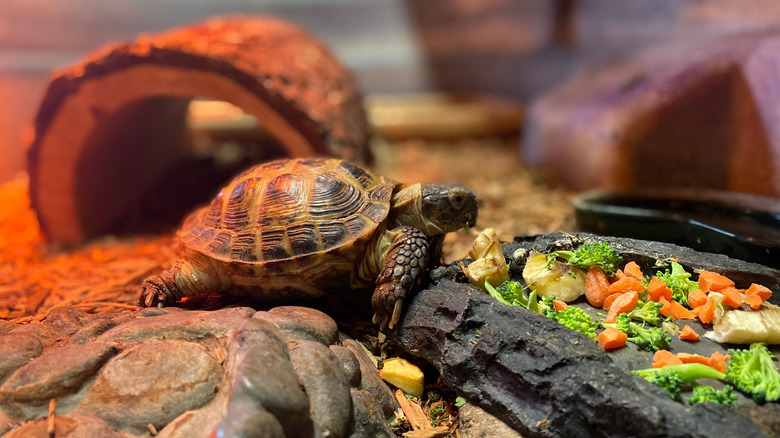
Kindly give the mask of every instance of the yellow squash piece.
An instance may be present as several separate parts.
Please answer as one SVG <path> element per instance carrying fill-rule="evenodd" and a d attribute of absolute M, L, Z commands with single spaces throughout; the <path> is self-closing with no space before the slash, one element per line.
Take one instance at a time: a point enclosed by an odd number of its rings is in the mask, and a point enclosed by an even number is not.
<path fill-rule="evenodd" d="M 470 282 L 474 285 L 484 290 L 484 285 L 487 280 L 492 286 L 496 287 L 510 279 L 508 266 L 502 251 L 499 239 L 495 230 L 491 228 L 487 228 L 477 237 L 469 254 L 473 261 L 464 271 Z"/>
<path fill-rule="evenodd" d="M 400 389 L 405 393 L 415 397 L 419 398 L 423 395 L 424 375 L 420 368 L 404 359 L 396 357 L 388 359 L 383 362 L 383 367 L 379 372 L 379 376 L 387 382 Z"/>

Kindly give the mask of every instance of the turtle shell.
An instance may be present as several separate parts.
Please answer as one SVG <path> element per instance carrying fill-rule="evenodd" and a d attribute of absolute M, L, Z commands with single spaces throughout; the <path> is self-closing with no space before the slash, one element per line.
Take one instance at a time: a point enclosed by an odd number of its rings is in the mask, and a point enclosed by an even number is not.
<path fill-rule="evenodd" d="M 185 247 L 226 263 L 255 265 L 294 259 L 341 249 L 346 252 L 359 241 L 365 241 L 388 216 L 391 197 L 396 183 L 355 164 L 337 159 L 306 158 L 278 160 L 253 167 L 238 176 L 222 189 L 210 205 L 195 212 L 187 218 L 180 233 L 181 241 Z"/>

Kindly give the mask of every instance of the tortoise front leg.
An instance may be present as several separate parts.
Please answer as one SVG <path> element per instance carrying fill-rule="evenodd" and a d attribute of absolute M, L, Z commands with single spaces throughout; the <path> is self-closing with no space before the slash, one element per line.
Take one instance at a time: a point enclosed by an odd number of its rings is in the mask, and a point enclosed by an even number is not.
<path fill-rule="evenodd" d="M 403 307 L 404 300 L 413 287 L 419 283 L 427 266 L 428 250 L 428 238 L 419 230 L 412 227 L 401 227 L 387 231 L 392 235 L 392 241 L 387 254 L 382 262 L 380 272 L 376 281 L 376 287 L 372 299 L 372 306 L 375 311 L 373 318 L 374 323 L 380 322 L 380 329 L 384 330 L 388 325 L 391 330 L 399 320 Z"/>

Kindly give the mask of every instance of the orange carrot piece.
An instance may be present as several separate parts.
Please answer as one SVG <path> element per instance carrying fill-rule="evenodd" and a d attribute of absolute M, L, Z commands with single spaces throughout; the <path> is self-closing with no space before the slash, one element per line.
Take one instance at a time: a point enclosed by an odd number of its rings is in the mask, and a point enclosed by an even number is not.
<path fill-rule="evenodd" d="M 670 300 L 668 300 L 663 297 L 661 297 L 659 301 L 662 305 L 662 306 L 659 310 L 659 314 L 660 314 L 666 317 L 670 317 L 671 311 L 671 305 Z"/>
<path fill-rule="evenodd" d="M 697 363 L 705 365 L 709 365 L 708 364 L 710 360 L 710 357 L 698 355 L 699 354 L 693 354 L 681 352 L 676 355 L 683 363 Z"/>
<path fill-rule="evenodd" d="M 727 306 L 734 308 L 739 308 L 742 303 L 742 295 L 739 290 L 733 287 L 728 287 L 721 291 L 723 295 L 722 303 Z"/>
<path fill-rule="evenodd" d="M 644 275 L 641 270 L 641 269 L 637 263 L 633 261 L 631 261 L 624 266 L 624 272 L 627 276 L 635 278 L 636 280 L 643 281 L 645 280 Z"/>
<path fill-rule="evenodd" d="M 627 334 L 620 331 L 612 327 L 608 327 L 597 336 L 597 340 L 601 348 L 605 350 L 608 350 L 625 347 L 627 340 Z"/>
<path fill-rule="evenodd" d="M 612 302 L 605 321 L 607 323 L 614 323 L 616 320 L 618 315 L 622 313 L 628 313 L 634 309 L 638 301 L 638 296 L 637 292 L 631 291 L 620 295 Z"/>
<path fill-rule="evenodd" d="M 610 279 L 610 284 L 611 284 L 622 279 L 622 278 L 626 277 L 626 275 L 623 270 L 619 269 L 617 269 L 616 273 L 615 271 L 615 276 Z"/>
<path fill-rule="evenodd" d="M 704 305 L 700 306 L 697 316 L 701 322 L 705 324 L 709 324 L 712 320 L 714 316 L 716 307 L 715 301 L 714 297 L 708 297 L 707 301 Z"/>
<path fill-rule="evenodd" d="M 559 300 L 553 300 L 553 305 L 556 311 L 561 311 L 567 308 L 568 306 L 568 304 L 563 301 Z"/>
<path fill-rule="evenodd" d="M 674 354 L 667 350 L 658 350 L 653 357 L 653 361 L 652 368 L 660 368 L 667 365 L 679 365 L 683 364 L 682 360 Z"/>
<path fill-rule="evenodd" d="M 694 308 L 698 307 L 706 303 L 707 299 L 707 294 L 700 289 L 697 289 L 688 293 L 688 302 L 691 307 Z"/>
<path fill-rule="evenodd" d="M 744 292 L 748 295 L 756 295 L 760 297 L 764 301 L 768 300 L 772 295 L 772 291 L 768 288 L 764 286 L 759 284 L 754 283 Z"/>
<path fill-rule="evenodd" d="M 667 301 L 671 299 L 673 292 L 665 283 L 654 276 L 650 281 L 647 286 L 648 296 L 651 301 L 659 302 L 660 298 L 664 297 Z"/>
<path fill-rule="evenodd" d="M 604 303 L 602 308 L 609 311 L 613 303 L 622 293 L 613 293 L 615 294 L 610 294 L 606 299 Z"/>
<path fill-rule="evenodd" d="M 625 277 L 613 283 L 609 287 L 609 293 L 641 292 L 645 290 L 645 286 L 638 280 L 632 277 L 626 276 Z"/>
<path fill-rule="evenodd" d="M 681 340 L 690 341 L 698 341 L 700 338 L 699 334 L 694 331 L 690 326 L 686 324 L 683 328 L 681 332 L 680 337 Z"/>
<path fill-rule="evenodd" d="M 668 301 L 662 298 L 660 301 L 662 303 L 662 307 L 659 309 L 659 313 L 665 317 L 669 317 L 673 319 L 693 319 L 695 316 L 691 311 L 687 309 L 675 300 Z"/>
<path fill-rule="evenodd" d="M 717 371 L 725 373 L 726 371 L 726 361 L 730 359 L 731 355 L 724 355 L 717 351 L 712 354 L 708 360 L 707 365 L 717 370 Z"/>
<path fill-rule="evenodd" d="M 690 310 L 686 308 L 681 304 L 674 300 L 670 300 L 670 315 L 673 319 L 677 320 L 684 319 L 694 319 L 695 317 Z"/>
<path fill-rule="evenodd" d="M 736 284 L 732 280 L 725 276 L 714 272 L 701 270 L 703 271 L 699 271 L 699 286 L 704 292 L 716 291 L 720 291 L 728 287 L 732 287 Z"/>
<path fill-rule="evenodd" d="M 589 269 L 586 275 L 585 288 L 585 297 L 590 304 L 595 307 L 602 307 L 609 294 L 609 283 L 608 279 L 604 273 L 600 268 L 594 266 Z"/>
<path fill-rule="evenodd" d="M 761 306 L 763 301 L 761 299 L 758 295 L 744 295 L 743 298 L 744 302 L 754 310 L 758 310 Z"/>

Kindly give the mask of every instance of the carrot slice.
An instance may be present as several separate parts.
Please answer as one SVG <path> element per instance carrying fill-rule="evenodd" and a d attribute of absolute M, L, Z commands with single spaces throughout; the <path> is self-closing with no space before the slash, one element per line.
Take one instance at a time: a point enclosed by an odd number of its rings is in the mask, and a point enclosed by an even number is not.
<path fill-rule="evenodd" d="M 699 271 L 699 286 L 704 292 L 716 291 L 720 291 L 728 287 L 732 287 L 736 284 L 732 280 L 725 276 L 714 272 L 701 270 L 703 271 Z"/>
<path fill-rule="evenodd" d="M 658 350 L 653 357 L 653 361 L 652 368 L 660 368 L 667 365 L 679 365 L 683 364 L 682 360 L 671 352 L 667 350 Z"/>
<path fill-rule="evenodd" d="M 609 287 L 609 293 L 641 292 L 645 290 L 645 286 L 641 282 L 635 278 L 627 276 L 613 283 Z"/>
<path fill-rule="evenodd" d="M 707 299 L 707 294 L 700 289 L 697 289 L 688 293 L 688 302 L 691 307 L 695 308 L 702 305 L 706 303 Z"/>
<path fill-rule="evenodd" d="M 666 283 L 660 280 L 655 276 L 649 281 L 647 288 L 648 296 L 651 301 L 659 302 L 660 298 L 664 297 L 667 301 L 671 299 L 673 292 L 666 284 Z"/>
<path fill-rule="evenodd" d="M 742 303 L 742 295 L 739 290 L 733 287 L 729 287 L 721 291 L 723 295 L 722 303 L 727 306 L 734 308 L 739 308 Z"/>
<path fill-rule="evenodd" d="M 634 309 L 638 301 L 638 296 L 637 292 L 631 291 L 620 295 L 612 302 L 605 321 L 607 323 L 613 323 L 617 320 L 617 315 L 623 313 L 628 313 Z"/>
<path fill-rule="evenodd" d="M 621 348 L 626 345 L 627 338 L 627 334 L 620 331 L 612 327 L 608 327 L 597 336 L 597 340 L 602 349 L 607 350 Z"/>
<path fill-rule="evenodd" d="M 622 293 L 613 293 L 615 294 L 610 294 L 606 299 L 604 303 L 602 308 L 609 311 L 613 303 Z"/>
<path fill-rule="evenodd" d="M 764 301 L 768 300 L 772 295 L 772 291 L 768 288 L 764 286 L 759 284 L 754 283 L 744 292 L 748 295 L 756 295 L 760 297 Z"/>
<path fill-rule="evenodd" d="M 618 281 L 623 278 L 627 276 L 626 275 L 623 270 L 619 269 L 617 269 L 616 273 L 615 271 L 615 276 L 610 279 L 610 284 L 614 283 L 614 282 Z"/>
<path fill-rule="evenodd" d="M 697 316 L 702 323 L 709 324 L 712 320 L 714 316 L 716 307 L 715 301 L 714 297 L 708 297 L 707 301 L 704 305 L 700 306 Z"/>
<path fill-rule="evenodd" d="M 731 355 L 724 355 L 717 351 L 712 354 L 708 360 L 707 365 L 717 370 L 717 371 L 725 373 L 726 371 L 726 361 L 731 358 Z"/>
<path fill-rule="evenodd" d="M 700 355 L 681 352 L 682 353 L 677 353 L 677 357 L 684 363 L 699 363 L 707 366 L 710 360 L 710 357 Z"/>
<path fill-rule="evenodd" d="M 761 299 L 758 295 L 744 295 L 743 299 L 746 304 L 750 306 L 752 310 L 757 310 L 760 308 L 763 301 Z"/>
<path fill-rule="evenodd" d="M 659 313 L 664 316 L 669 317 L 673 319 L 693 319 L 695 316 L 691 311 L 687 309 L 675 300 L 668 301 L 662 298 L 660 302 L 662 303 L 662 307 L 659 309 Z"/>
<path fill-rule="evenodd" d="M 604 273 L 600 268 L 594 266 L 589 269 L 586 275 L 585 286 L 585 297 L 590 304 L 595 307 L 602 307 L 606 299 L 609 295 L 609 283 L 608 279 Z"/>
<path fill-rule="evenodd" d="M 690 326 L 686 324 L 683 328 L 681 332 L 680 337 L 681 340 L 690 341 L 698 341 L 700 338 L 699 334 L 694 331 Z"/>
<path fill-rule="evenodd" d="M 676 320 L 683 319 L 694 319 L 695 317 L 690 310 L 686 308 L 681 304 L 674 300 L 670 300 L 671 312 L 671 317 Z"/>
<path fill-rule="evenodd" d="M 553 305 L 556 311 L 561 311 L 567 308 L 568 306 L 568 304 L 563 301 L 559 300 L 553 300 Z"/>
<path fill-rule="evenodd" d="M 627 276 L 635 278 L 636 280 L 643 281 L 645 280 L 644 275 L 641 270 L 641 269 L 637 263 L 632 261 L 625 265 L 623 270 L 626 275 Z"/>

